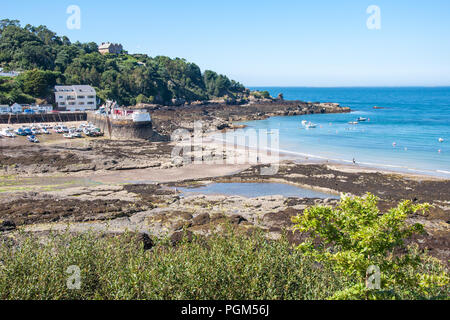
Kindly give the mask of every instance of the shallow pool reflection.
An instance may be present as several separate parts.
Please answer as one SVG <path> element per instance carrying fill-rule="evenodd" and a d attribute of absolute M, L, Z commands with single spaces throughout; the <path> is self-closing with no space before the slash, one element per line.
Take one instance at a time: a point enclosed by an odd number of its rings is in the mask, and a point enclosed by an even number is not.
<path fill-rule="evenodd" d="M 339 196 L 316 191 L 309 189 L 302 188 L 287 184 L 273 183 L 215 183 L 204 186 L 191 188 L 176 188 L 181 192 L 181 196 L 187 196 L 195 194 L 212 195 L 220 195 L 241 196 L 249 198 L 261 197 L 262 196 L 281 195 L 287 197 L 312 198 L 318 198 L 327 199 L 325 198 L 339 199 Z"/>

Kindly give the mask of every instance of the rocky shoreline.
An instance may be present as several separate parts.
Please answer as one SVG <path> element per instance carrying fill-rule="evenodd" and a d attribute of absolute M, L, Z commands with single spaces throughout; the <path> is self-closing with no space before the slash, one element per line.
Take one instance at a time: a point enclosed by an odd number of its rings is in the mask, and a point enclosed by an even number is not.
<path fill-rule="evenodd" d="M 197 105 L 186 105 L 182 107 L 158 107 L 151 110 L 153 124 L 153 128 L 162 135 L 170 136 L 172 132 L 178 129 L 184 129 L 193 130 L 194 121 L 203 121 L 205 131 L 223 130 L 236 128 L 235 122 L 268 119 L 266 118 L 277 116 L 290 116 L 310 114 L 339 113 L 347 113 L 352 111 L 347 107 L 342 107 L 338 104 L 332 103 L 308 102 L 298 101 L 268 100 L 255 100 L 248 104 L 242 105 L 226 105 L 218 103 L 212 103 Z"/>
<path fill-rule="evenodd" d="M 278 171 L 269 176 L 260 175 L 261 167 L 273 164 L 274 158 L 258 154 L 259 164 L 217 164 L 211 163 L 185 164 L 175 161 L 172 154 L 175 143 L 134 140 L 83 139 L 67 141 L 53 137 L 39 145 L 18 144 L 19 141 L 2 141 L 0 157 L 0 239 L 18 242 L 25 231 L 45 238 L 52 232 L 84 232 L 92 230 L 100 234 L 119 234 L 132 231 L 142 234 L 144 239 L 169 236 L 174 244 L 181 239 L 183 232 L 207 236 L 230 226 L 246 233 L 258 229 L 265 231 L 268 237 L 274 239 L 286 233 L 291 243 L 299 243 L 303 235 L 291 232 L 292 225 L 291 218 L 312 205 L 319 204 L 334 206 L 339 202 L 330 195 L 345 193 L 360 196 L 370 192 L 380 197 L 382 211 L 395 206 L 399 201 L 407 199 L 417 202 L 429 202 L 434 206 L 428 215 L 410 217 L 410 223 L 422 223 L 428 233 L 410 240 L 446 263 L 450 256 L 450 181 L 421 176 L 405 175 L 323 163 L 301 163 L 286 161 L 279 163 Z M 208 124 L 202 134 L 207 142 L 209 133 L 233 128 L 233 122 L 238 121 L 262 119 L 270 116 L 351 111 L 334 104 L 327 104 L 277 101 L 276 106 L 274 102 L 260 102 L 244 106 L 240 105 L 224 107 L 220 105 L 192 106 L 174 109 L 168 107 L 154 111 L 154 125 L 161 134 L 169 134 L 176 129 L 182 128 L 192 131 L 194 122 L 200 120 Z M 277 195 L 248 198 L 241 196 L 206 195 L 198 194 L 182 196 L 178 187 L 196 187 L 218 182 L 223 183 L 256 183 L 280 183 L 289 184 L 330 194 L 329 199 L 288 197 Z M 242 154 L 243 150 L 232 148 L 221 149 L 217 142 L 209 141 L 187 155 L 206 159 L 211 155 L 220 154 L 225 159 Z"/>
<path fill-rule="evenodd" d="M 99 233 L 118 234 L 130 231 L 140 233 L 148 237 L 170 237 L 175 244 L 183 232 L 207 236 L 230 225 L 243 232 L 251 232 L 256 229 L 264 230 L 269 238 L 278 238 L 285 232 L 292 243 L 298 243 L 302 238 L 301 234 L 293 234 L 290 230 L 292 226 L 291 218 L 313 204 L 336 205 L 338 201 L 331 197 L 327 199 L 286 197 L 281 195 L 257 197 L 252 199 L 240 196 L 202 195 L 181 195 L 177 188 L 184 186 L 194 187 L 216 182 L 229 183 L 243 182 L 256 183 L 285 183 L 334 194 L 347 193 L 360 196 L 369 191 L 381 198 L 381 209 L 385 210 L 396 205 L 400 200 L 409 199 L 415 202 L 429 202 L 434 206 L 428 215 L 410 217 L 410 223 L 420 222 L 425 226 L 427 234 L 410 240 L 418 244 L 436 257 L 447 263 L 450 256 L 450 181 L 421 177 L 345 168 L 339 165 L 302 163 L 287 161 L 280 162 L 278 172 L 271 176 L 260 176 L 260 170 L 262 165 L 216 165 L 212 164 L 186 165 L 175 163 L 170 155 L 174 144 L 139 141 L 97 140 L 86 139 L 70 142 L 56 142 L 40 145 L 26 145 L 21 148 L 4 146 L 0 155 L 2 170 L 0 181 L 0 228 L 1 238 L 19 242 L 22 232 L 34 234 L 45 238 L 52 232 L 85 232 L 91 230 Z M 215 144 L 211 143 L 204 151 L 214 152 Z M 225 158 L 231 154 L 240 150 L 225 150 Z"/>

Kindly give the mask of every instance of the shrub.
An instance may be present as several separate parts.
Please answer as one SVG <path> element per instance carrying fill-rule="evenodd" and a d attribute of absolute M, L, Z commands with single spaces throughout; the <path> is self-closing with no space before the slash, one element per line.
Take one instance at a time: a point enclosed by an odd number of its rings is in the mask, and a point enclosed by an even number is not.
<path fill-rule="evenodd" d="M 128 237 L 99 237 L 92 234 L 76 235 L 54 235 L 43 245 L 36 239 L 29 236 L 18 246 L 0 245 L 0 299 L 184 299 L 217 299 L 221 300 L 250 299 L 324 299 L 341 288 L 349 285 L 344 277 L 339 276 L 326 267 L 320 266 L 293 249 L 286 239 L 267 241 L 261 233 L 246 237 L 230 231 L 223 235 L 214 235 L 207 239 L 195 239 L 191 242 L 184 241 L 176 247 L 172 247 L 162 240 L 150 251 L 144 251 L 142 246 Z M 77 265 L 81 270 L 81 290 L 67 290 L 66 281 L 69 276 L 66 272 L 67 267 Z"/>
<path fill-rule="evenodd" d="M 417 247 L 405 245 L 405 240 L 414 234 L 423 233 L 425 228 L 419 224 L 409 225 L 406 220 L 411 214 L 423 213 L 429 209 L 430 204 L 414 204 L 410 201 L 405 201 L 383 215 L 377 208 L 378 198 L 368 193 L 365 197 L 344 197 L 337 208 L 318 206 L 306 209 L 304 213 L 293 218 L 295 225 L 295 230 L 309 233 L 309 237 L 298 247 L 299 251 L 312 258 L 331 267 L 335 272 L 342 273 L 357 279 L 357 284 L 335 294 L 333 298 L 340 299 L 419 298 L 435 298 L 447 295 L 449 279 L 448 274 L 443 266 L 436 260 L 420 252 Z M 370 290 L 366 284 L 372 274 L 369 267 L 381 270 L 379 290 Z"/>

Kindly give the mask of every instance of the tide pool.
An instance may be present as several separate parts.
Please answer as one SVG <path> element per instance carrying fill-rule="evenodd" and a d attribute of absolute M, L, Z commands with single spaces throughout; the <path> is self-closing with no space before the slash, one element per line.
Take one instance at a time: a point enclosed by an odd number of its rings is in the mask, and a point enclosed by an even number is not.
<path fill-rule="evenodd" d="M 256 129 L 279 130 L 280 136 L 280 151 L 294 158 L 326 159 L 348 163 L 352 163 L 354 158 L 359 165 L 384 168 L 397 171 L 429 174 L 450 177 L 450 87 L 424 88 L 293 88 L 268 87 L 270 88 L 251 88 L 259 90 L 268 90 L 273 97 L 283 92 L 285 99 L 291 100 L 335 102 L 352 108 L 353 112 L 349 114 L 324 114 L 287 117 L 275 117 L 265 120 L 245 122 L 248 128 Z M 301 123 L 303 119 L 319 125 L 314 129 L 306 130 Z M 369 119 L 356 125 L 349 124 L 350 121 L 356 121 L 360 116 Z M 235 131 L 235 135 L 243 134 L 243 129 Z M 385 109 L 373 109 L 374 105 Z"/>
<path fill-rule="evenodd" d="M 333 199 L 337 199 L 341 198 L 338 196 L 317 191 L 298 187 L 287 184 L 273 183 L 214 183 L 205 186 L 190 188 L 176 188 L 182 193 L 181 196 L 188 196 L 192 194 L 217 195 L 226 195 L 233 196 L 233 195 L 251 198 L 266 196 L 279 195 L 286 197 L 311 198 L 319 198 L 324 199 L 328 198 Z"/>

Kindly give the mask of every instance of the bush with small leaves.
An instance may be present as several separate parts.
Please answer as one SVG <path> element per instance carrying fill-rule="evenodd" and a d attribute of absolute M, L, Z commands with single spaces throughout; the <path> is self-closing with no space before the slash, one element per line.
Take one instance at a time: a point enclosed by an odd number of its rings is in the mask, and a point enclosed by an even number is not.
<path fill-rule="evenodd" d="M 336 272 L 344 274 L 357 280 L 357 284 L 334 294 L 331 298 L 342 299 L 433 298 L 445 296 L 448 289 L 449 277 L 445 268 L 436 260 L 422 253 L 415 246 L 406 246 L 405 242 L 411 235 L 425 232 L 421 224 L 408 224 L 407 219 L 411 214 L 424 213 L 430 208 L 430 204 L 414 204 L 410 201 L 404 201 L 384 214 L 380 212 L 377 205 L 379 199 L 370 193 L 364 197 L 356 197 L 344 196 L 336 208 L 325 206 L 315 206 L 307 209 L 301 214 L 293 218 L 295 230 L 309 235 L 305 241 L 298 246 L 298 250 L 304 254 L 330 267 Z M 380 290 L 371 289 L 366 284 L 372 274 L 367 271 L 372 265 L 380 269 Z"/>

